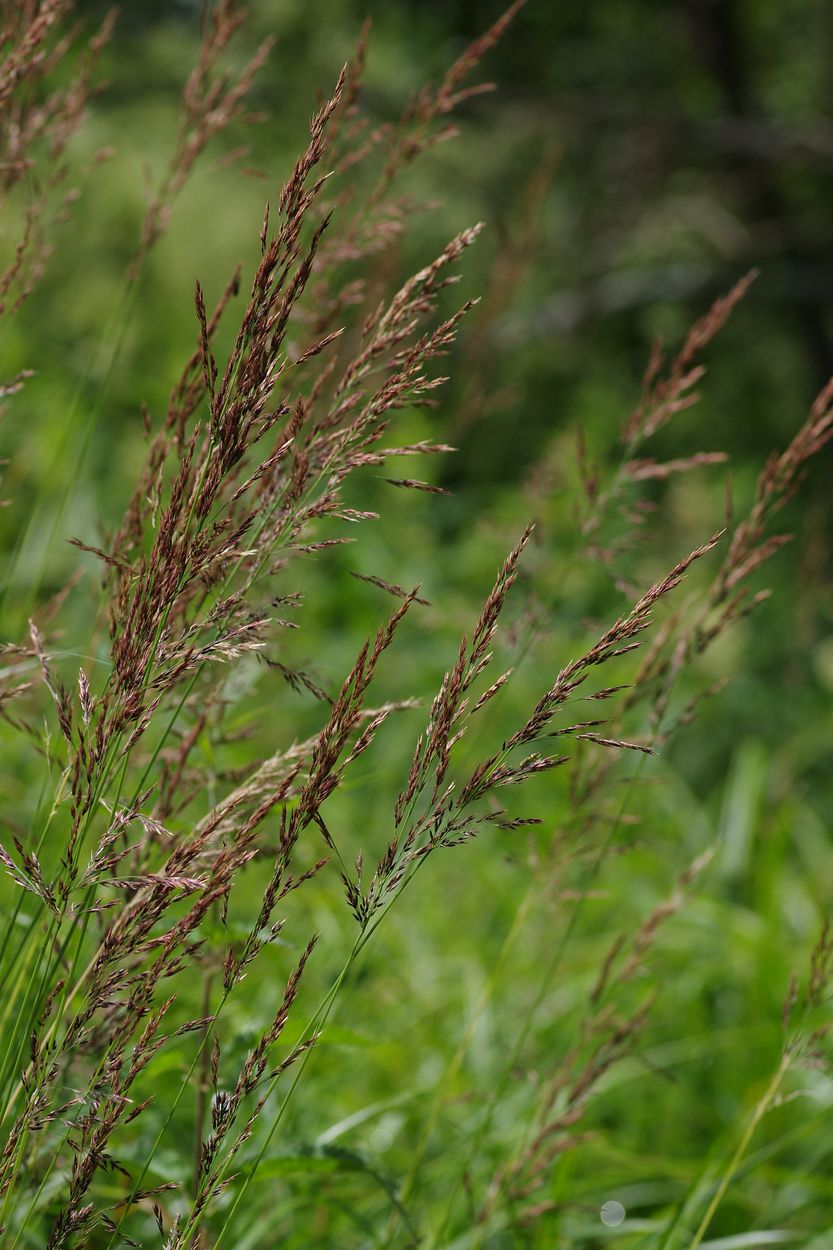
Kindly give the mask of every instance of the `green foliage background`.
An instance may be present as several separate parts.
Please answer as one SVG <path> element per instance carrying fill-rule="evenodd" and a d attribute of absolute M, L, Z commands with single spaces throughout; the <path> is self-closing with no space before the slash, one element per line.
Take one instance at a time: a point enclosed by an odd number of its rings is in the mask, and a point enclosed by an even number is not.
<path fill-rule="evenodd" d="M 378 697 L 430 697 L 530 510 L 540 524 L 522 588 L 537 598 L 534 644 L 517 595 L 502 647 L 519 674 L 489 723 L 494 740 L 580 643 L 588 619 L 611 620 L 625 601 L 575 550 L 575 429 L 581 425 L 592 453 L 612 464 L 619 423 L 634 406 L 652 338 L 675 345 L 713 297 L 754 264 L 762 274 L 709 353 L 702 400 L 660 436 L 662 455 L 728 451 L 733 497 L 742 506 L 770 449 L 786 443 L 833 367 L 830 315 L 833 17 L 821 0 L 776 0 L 760 4 L 604 0 L 584 6 L 532 0 L 485 68 L 501 87 L 463 109 L 461 138 L 428 154 L 410 180 L 419 200 L 437 202 L 392 261 L 402 275 L 432 258 L 455 231 L 482 218 L 489 228 L 466 262 L 463 294 L 488 293 L 497 258 L 524 242 L 522 222 L 535 169 L 553 168 L 523 273 L 507 304 L 465 328 L 436 414 L 406 414 L 401 439 L 435 436 L 460 451 L 433 469 L 451 497 L 393 491 L 370 472 L 354 487 L 356 507 L 381 507 L 385 521 L 361 527 L 355 544 L 307 565 L 302 628 L 286 645 L 330 689 L 389 606 L 379 591 L 350 577 L 351 569 L 422 588 L 432 605 L 404 627 L 396 658 L 382 672 Z M 557 774 L 539 781 L 525 806 L 547 817 L 539 839 L 501 832 L 429 863 L 347 989 L 271 1160 L 260 1174 L 235 1247 L 377 1245 L 436 1098 L 437 1116 L 406 1208 L 428 1245 L 476 1246 L 469 1208 L 526 1127 L 532 1091 L 569 1048 L 575 1023 L 611 938 L 639 923 L 704 847 L 716 846 L 715 861 L 684 911 L 664 928 L 650 963 L 658 1000 L 638 1055 L 611 1071 L 587 1119 L 593 1136 L 558 1162 L 544 1192 L 558 1210 L 531 1227 L 505 1221 L 487 1245 L 661 1246 L 669 1215 L 733 1147 L 781 1052 L 780 1010 L 792 968 L 802 968 L 833 897 L 830 827 L 833 664 L 829 447 L 784 517 L 796 540 L 764 572 L 774 595 L 688 678 L 679 703 L 728 678 L 656 762 L 623 765 L 624 804 L 637 815 L 628 852 L 604 863 L 553 977 L 540 980 L 573 915 L 564 883 L 544 889 L 533 864 L 565 816 L 569 797 Z M 9 559 L 3 636 L 16 636 L 45 568 L 45 593 L 57 591 L 79 565 L 86 575 L 68 601 L 61 655 L 76 668 L 99 578 L 94 561 L 61 541 L 72 534 L 93 543 L 117 521 L 142 459 L 141 402 L 157 419 L 194 340 L 193 279 L 216 297 L 237 261 L 252 269 L 264 199 L 274 195 L 301 144 L 316 89 L 327 90 L 354 45 L 365 11 L 373 16 L 366 98 L 374 115 L 388 121 L 498 10 L 482 3 L 257 0 L 238 58 L 268 30 L 279 42 L 251 100 L 266 122 L 221 140 L 216 159 L 247 143 L 246 157 L 201 165 L 143 276 L 114 376 L 103 376 L 102 331 L 135 244 L 145 192 L 174 146 L 178 93 L 195 54 L 199 26 L 194 4 L 127 4 L 104 64 L 108 81 L 74 147 L 80 193 L 38 291 L 3 331 L 2 376 L 37 369 L 2 421 L 6 469 L 0 539 Z M 833 1083 L 819 1071 L 765 1121 L 710 1231 L 715 1246 L 770 1245 L 759 1229 L 815 1250 L 833 1244 Z M 353 937 L 332 876 L 300 898 L 285 940 L 240 1005 L 222 1044 L 231 1068 L 269 1013 L 270 995 L 312 927 L 323 933 L 303 1007 L 310 1009 Z M 619 570 L 641 587 L 721 525 L 726 476 L 719 466 L 675 479 L 655 493 L 663 518 Z M 391 725 L 334 806 L 333 825 L 355 832 L 369 854 L 385 846 L 390 806 L 423 719 L 412 711 Z M 253 661 L 230 676 L 231 721 L 254 738 L 219 751 L 217 768 L 315 731 L 321 709 L 269 679 Z M 32 765 L 4 727 L 4 818 L 23 826 L 34 805 Z M 156 1180 L 187 1173 L 192 1146 L 183 1121 L 153 1165 Z M 177 1051 L 153 1064 L 149 1078 L 161 1103 L 183 1057 Z M 605 1231 L 597 1212 L 611 1198 L 626 1206 L 625 1224 Z M 519 1026 L 540 990 L 541 1000 L 521 1056 L 514 1055 Z M 436 1091 L 471 1020 L 469 1043 L 458 1071 Z M 534 900 L 508 953 L 503 947 L 529 889 Z M 465 365 L 474 357 L 483 389 L 473 403 Z M 498 1085 L 502 1093 L 484 1132 L 483 1103 Z M 125 1158 L 141 1159 L 144 1139 L 124 1142 Z M 473 1014 L 501 961 L 485 1010 Z M 529 489 L 535 466 L 547 489 Z M 472 1188 L 456 1185 L 463 1162 Z"/>

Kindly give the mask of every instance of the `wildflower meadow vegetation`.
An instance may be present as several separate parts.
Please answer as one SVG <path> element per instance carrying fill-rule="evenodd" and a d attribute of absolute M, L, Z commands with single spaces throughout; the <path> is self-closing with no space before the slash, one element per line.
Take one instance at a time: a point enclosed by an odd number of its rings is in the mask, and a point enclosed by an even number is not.
<path fill-rule="evenodd" d="M 563 160 L 556 145 L 535 144 L 496 228 L 477 171 L 515 157 L 489 79 L 496 52 L 531 39 L 541 0 L 494 11 L 414 88 L 374 70 L 374 25 L 327 27 L 325 85 L 281 47 L 280 8 L 222 0 L 139 32 L 132 15 L 61 0 L 5 0 L 0 40 L 3 533 L 0 838 L 0 1244 L 4 1250 L 363 1248 L 452 1250 L 619 1245 L 640 1250 L 833 1245 L 830 1012 L 833 951 L 826 701 L 829 555 L 814 482 L 829 479 L 833 380 L 807 405 L 787 388 L 778 397 L 781 439 L 732 459 L 709 389 L 733 373 L 760 278 L 753 255 L 719 291 L 697 293 L 660 336 L 638 336 L 642 378 L 601 388 L 616 366 L 600 354 L 578 403 L 535 391 L 546 415 L 527 430 L 515 419 L 542 352 L 528 310 L 549 287 L 547 230 Z M 510 424 L 501 472 L 478 472 L 501 420 Z M 282 64 L 293 87 L 282 114 Z"/>

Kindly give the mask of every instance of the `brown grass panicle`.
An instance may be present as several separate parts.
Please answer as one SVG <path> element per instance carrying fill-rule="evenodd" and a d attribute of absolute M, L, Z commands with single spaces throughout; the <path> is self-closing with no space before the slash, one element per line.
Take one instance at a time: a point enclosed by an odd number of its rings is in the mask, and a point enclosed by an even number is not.
<path fill-rule="evenodd" d="M 606 737 L 592 732 L 602 721 L 579 721 L 552 729 L 552 723 L 572 695 L 598 668 L 640 646 L 642 633 L 651 626 L 654 607 L 679 585 L 690 566 L 713 549 L 718 537 L 691 552 L 638 600 L 629 613 L 615 621 L 582 656 L 564 666 L 523 723 L 503 741 L 500 750 L 482 759 L 458 781 L 447 781 L 453 750 L 467 732 L 470 721 L 501 688 L 511 674 L 503 673 L 472 702 L 471 690 L 493 658 L 489 649 L 507 593 L 515 580 L 518 561 L 533 531 L 529 526 L 507 558 L 484 605 L 470 641 L 463 637 L 454 667 L 448 671 L 433 702 L 427 728 L 417 743 L 406 787 L 397 800 L 394 817 L 397 830 L 365 891 L 361 883 L 361 859 L 357 864 L 356 878 L 346 880 L 348 901 L 362 929 L 366 927 L 377 911 L 396 893 L 408 873 L 433 849 L 458 845 L 474 836 L 487 823 L 510 829 L 537 822 L 537 818 L 510 818 L 502 806 L 485 803 L 504 787 L 521 785 L 533 776 L 568 763 L 570 755 L 536 751 L 518 756 L 518 751 L 557 738 L 561 749 L 571 738 L 618 750 L 650 751 L 640 743 Z"/>
<path fill-rule="evenodd" d="M 112 32 L 116 12 L 112 10 L 78 53 L 79 33 L 73 21 L 73 0 L 5 0 L 0 11 L 2 38 L 0 68 L 0 200 L 6 217 L 22 214 L 22 228 L 11 257 L 0 262 L 0 317 L 13 314 L 26 299 L 42 275 L 54 244 L 52 237 L 57 221 L 65 216 L 77 193 L 66 186 L 72 168 L 66 157 L 67 146 L 83 121 L 88 102 L 95 89 L 94 77 L 101 54 Z M 61 87 L 54 84 L 63 61 L 72 65 L 69 81 Z"/>
<path fill-rule="evenodd" d="M 660 927 L 678 913 L 712 861 L 714 852 L 710 847 L 682 872 L 669 897 L 659 903 L 631 933 L 621 933 L 612 943 L 587 998 L 586 1005 L 575 1028 L 576 1038 L 551 1065 L 550 1072 L 538 1072 L 533 1111 L 516 1155 L 498 1168 L 487 1190 L 477 1220 L 485 1229 L 501 1201 L 510 1201 L 520 1223 L 529 1225 L 558 1207 L 552 1200 L 536 1197 L 547 1182 L 553 1165 L 561 1155 L 593 1137 L 578 1130 L 603 1077 L 613 1066 L 634 1053 L 657 996 L 654 990 L 639 993 L 635 1006 L 617 1002 L 623 988 L 646 972 L 646 965 Z"/>
<path fill-rule="evenodd" d="M 256 77 L 266 62 L 274 45 L 272 37 L 262 40 L 253 55 L 236 75 L 222 68 L 222 59 L 234 36 L 245 23 L 247 10 L 235 0 L 219 0 L 218 4 L 205 6 L 202 40 L 197 61 L 184 87 L 178 136 L 168 167 L 148 206 L 141 229 L 138 249 L 132 264 L 132 274 L 138 273 L 148 252 L 166 230 L 177 198 L 189 179 L 197 162 L 214 137 L 236 125 L 252 125 L 260 115 L 247 111 L 246 101 Z M 240 149 L 231 155 L 236 158 L 242 154 Z"/>
<path fill-rule="evenodd" d="M 54 544 L 61 538 L 67 513 L 97 422 L 104 412 L 138 297 L 139 281 L 147 256 L 168 228 L 175 202 L 213 138 L 236 123 L 258 120 L 245 109 L 245 99 L 270 48 L 266 40 L 237 76 L 222 67 L 223 55 L 246 14 L 233 0 L 221 0 L 217 5 L 207 4 L 197 64 L 184 87 L 179 130 L 174 154 L 149 201 L 131 260 L 122 275 L 97 342 L 79 378 L 62 432 L 53 449 L 53 465 L 64 468 L 65 487 L 60 498 L 38 498 L 19 534 L 11 567 L 0 594 L 5 610 L 17 605 L 17 634 L 38 601 Z M 12 260 L 0 278 L 0 316 L 18 308 L 42 273 L 53 243 L 54 226 L 77 192 L 58 195 L 72 165 L 66 153 L 67 143 L 81 122 L 93 89 L 94 70 L 115 24 L 116 10 L 112 9 L 82 55 L 73 53 L 81 27 L 73 0 L 28 0 L 4 4 L 2 33 L 12 46 L 2 70 L 0 113 L 7 113 L 3 136 L 20 149 L 20 157 L 6 161 L 7 192 L 23 179 L 23 229 Z M 0 398 L 15 393 L 31 374 L 27 370 L 0 385 Z M 51 77 L 67 73 L 62 63 L 73 63 L 73 76 L 67 86 L 55 86 Z M 55 610 L 70 589 L 65 586 L 56 596 Z M 33 561 L 24 579 L 18 574 Z M 110 154 L 101 150 L 96 161 Z M 229 152 L 226 161 L 241 154 Z"/>
<path fill-rule="evenodd" d="M 358 658 L 333 705 L 328 724 L 284 770 L 257 765 L 246 780 L 187 836 L 172 832 L 159 817 L 172 815 L 171 777 L 183 777 L 189 743 L 182 743 L 173 774 L 163 755 L 171 729 L 213 661 L 228 662 L 265 646 L 274 606 L 293 597 L 261 589 L 295 557 L 317 548 L 307 533 L 323 516 L 351 522 L 363 517 L 342 503 L 341 486 L 352 470 L 396 455 L 440 452 L 442 444 L 378 450 L 395 410 L 427 399 L 441 380 L 427 375 L 426 366 L 449 347 L 468 306 L 430 326 L 451 268 L 477 236 L 477 228 L 463 232 L 392 297 L 367 312 L 354 354 L 334 376 L 330 391 L 303 375 L 337 336 L 328 332 L 293 358 L 283 343 L 311 275 L 330 214 L 310 219 L 325 182 L 316 172 L 327 149 L 327 129 L 346 88 L 343 72 L 331 97 L 312 118 L 309 144 L 283 187 L 273 228 L 268 207 L 261 231 L 261 258 L 230 357 L 221 370 L 211 344 L 218 322 L 238 289 L 235 275 L 210 317 L 197 284 L 198 348 L 177 388 L 133 503 L 109 550 L 89 548 L 105 562 L 112 672 L 102 689 L 93 689 L 86 670 L 78 674 L 76 694 L 53 670 L 49 643 L 33 621 L 30 647 L 52 701 L 64 744 L 68 824 L 58 875 L 49 882 L 36 852 L 18 846 L 19 862 L 4 851 L 6 866 L 49 914 L 42 988 L 26 997 L 33 1024 L 28 1064 L 9 1088 L 2 1113 L 9 1130 L 0 1166 L 0 1196 L 8 1213 L 32 1142 L 70 1117 L 62 1147 L 72 1160 L 67 1192 L 48 1239 L 50 1250 L 101 1225 L 116 1234 L 120 1224 L 87 1199 L 97 1173 L 119 1166 L 110 1152 L 115 1133 L 147 1108 L 130 1100 L 133 1085 L 161 1046 L 191 1031 L 208 1043 L 217 1012 L 162 1031 L 176 994 L 159 1001 L 159 987 L 180 975 L 196 955 L 195 933 L 210 910 L 225 907 L 235 880 L 256 852 L 255 834 L 295 794 L 292 819 L 282 818 L 276 863 L 254 931 L 242 949 L 227 952 L 223 1002 L 264 943 L 263 931 L 280 932 L 271 914 L 282 898 L 310 876 L 289 871 L 293 849 L 303 829 L 314 821 L 328 837 L 319 810 L 348 765 L 367 748 L 392 706 L 367 713 L 364 700 L 376 667 L 416 594 L 412 591 Z M 157 238 L 171 202 L 209 136 L 209 118 L 235 116 L 255 65 L 235 85 L 208 83 L 214 63 L 239 22 L 232 5 L 222 4 L 209 24 L 201 62 L 186 91 L 186 121 L 175 167 L 149 215 L 141 249 Z M 219 1178 L 249 1134 L 238 1128 L 215 1171 L 215 1154 L 232 1131 L 239 1104 L 261 1084 L 307 958 L 288 981 L 285 1003 L 243 1067 L 233 1095 L 215 1109 L 213 1134 L 200 1150 L 190 1228 L 223 1186 Z M 451 111 L 450 90 L 490 44 L 490 34 L 440 88 L 436 113 Z M 60 1106 L 61 1090 L 82 1074 L 78 1063 L 88 1063 L 88 1088 Z M 157 810 L 147 810 L 159 767 L 168 792 Z M 162 1201 L 139 1180 L 130 1202 Z M 105 920 L 89 959 L 89 942 L 99 917 Z M 194 419 L 203 402 L 210 412 L 206 424 Z M 418 489 L 425 485 L 409 477 L 394 483 Z M 433 110 L 421 108 L 419 125 L 426 126 Z M 116 891 L 126 896 L 111 920 Z"/>
<path fill-rule="evenodd" d="M 724 682 L 717 682 L 682 707 L 673 702 L 681 675 L 728 631 L 768 598 L 770 591 L 750 585 L 756 573 L 791 537 L 771 530 L 781 510 L 797 490 L 807 466 L 833 435 L 830 383 L 818 395 L 806 420 L 783 451 L 773 453 L 760 475 L 747 511 L 737 510 L 727 485 L 724 556 L 711 578 L 679 602 L 654 633 L 629 686 L 613 704 L 607 731 L 621 737 L 625 726 L 637 723 L 640 741 L 656 748 L 693 718 L 702 699 L 721 690 Z M 590 460 L 581 429 L 578 433 L 578 466 L 583 503 L 578 512 L 574 560 L 590 559 L 609 571 L 619 591 L 630 598 L 634 593 L 633 576 L 622 561 L 657 530 L 657 505 L 641 496 L 641 485 L 729 460 L 724 452 L 700 452 L 684 459 L 661 461 L 640 454 L 653 435 L 679 413 L 689 410 L 700 398 L 693 389 L 705 372 L 699 357 L 746 295 L 756 274 L 746 274 L 694 324 L 666 369 L 658 343 L 653 345 L 639 403 L 620 431 L 623 450 L 607 471 Z M 584 774 L 577 772 L 573 793 L 578 809 L 602 787 L 613 761 L 587 757 Z M 539 468 L 532 477 L 531 490 L 539 516 L 546 513 L 546 492 L 553 488 L 549 473 Z M 530 647 L 552 605 L 545 602 L 532 611 L 523 648 Z M 612 544 L 599 537 L 607 532 L 615 535 Z"/>
<path fill-rule="evenodd" d="M 679 414 L 689 411 L 701 398 L 695 388 L 706 372 L 700 357 L 725 325 L 737 305 L 742 301 L 757 275 L 754 270 L 741 277 L 727 293 L 718 297 L 705 314 L 691 326 L 679 351 L 667 362 L 659 341 L 654 341 L 644 373 L 640 401 L 623 423 L 620 433 L 621 449 L 614 472 L 608 475 L 590 457 L 582 428 L 577 428 L 577 460 L 583 500 L 580 504 L 579 525 L 588 556 L 604 566 L 624 593 L 632 594 L 633 588 L 620 569 L 621 557 L 634 547 L 650 522 L 654 507 L 633 491 L 634 484 L 665 480 L 675 475 L 726 462 L 727 454 L 721 451 L 700 451 L 690 456 L 663 461 L 645 453 L 653 437 Z"/>

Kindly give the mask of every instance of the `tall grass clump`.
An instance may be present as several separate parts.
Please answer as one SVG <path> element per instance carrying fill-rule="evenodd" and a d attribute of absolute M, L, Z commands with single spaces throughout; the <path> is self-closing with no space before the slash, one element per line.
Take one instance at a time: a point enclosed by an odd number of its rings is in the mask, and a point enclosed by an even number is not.
<path fill-rule="evenodd" d="M 649 792 L 666 748 L 720 685 L 706 663 L 767 599 L 757 573 L 785 542 L 776 520 L 833 432 L 833 382 L 791 440 L 762 466 L 750 499 L 730 500 L 662 564 L 642 538 L 663 533 L 664 486 L 680 475 L 716 471 L 722 451 L 663 457 L 661 436 L 696 403 L 704 352 L 749 290 L 751 274 L 711 305 L 671 358 L 652 352 L 638 404 L 606 449 L 578 445 L 570 534 L 556 521 L 552 501 L 569 475 L 560 436 L 539 458 L 496 570 L 460 630 L 451 609 L 441 629 L 422 588 L 378 575 L 356 557 L 352 584 L 372 625 L 359 641 L 349 612 L 328 617 L 315 604 L 382 506 L 396 524 L 399 494 L 442 496 L 433 465 L 447 452 L 442 369 L 465 366 L 461 425 L 474 421 L 499 302 L 453 297 L 481 224 L 465 226 L 407 279 L 396 278 L 398 248 L 420 220 L 403 180 L 426 151 L 455 135 L 454 112 L 485 87 L 471 77 L 523 5 L 518 0 L 391 124 L 374 124 L 363 114 L 362 81 L 369 31 L 314 112 L 304 147 L 252 230 L 258 260 L 215 293 L 193 285 L 193 346 L 162 412 L 142 411 L 147 449 L 122 515 L 76 538 L 77 576 L 56 591 L 43 574 L 72 503 L 77 459 L 93 444 L 121 368 L 126 328 L 140 307 L 145 261 L 169 225 L 179 194 L 214 137 L 250 117 L 246 101 L 271 49 L 265 42 L 235 74 L 223 67 L 244 12 L 225 0 L 207 12 L 198 62 L 186 82 L 175 152 L 149 204 L 115 309 L 102 317 L 101 359 L 66 418 L 64 498 L 32 501 L 8 564 L 1 704 L 10 775 L 4 785 L 0 1221 L 2 1247 L 185 1247 L 591 1245 L 641 1202 L 647 1215 L 621 1224 L 633 1246 L 700 1246 L 719 1226 L 741 1237 L 771 1218 L 730 1206 L 763 1121 L 825 1057 L 831 939 L 824 928 L 804 978 L 772 989 L 786 1004 L 768 1084 L 733 1092 L 745 1114 L 692 1168 L 674 1167 L 646 1197 L 644 1160 L 617 1164 L 631 1196 L 587 1199 L 595 1169 L 609 1186 L 623 1116 L 614 1075 L 639 1063 L 656 1011 L 683 1009 L 653 970 L 663 936 L 708 877 L 719 848 L 692 838 L 666 882 L 642 882 L 638 866 L 657 811 Z M 80 46 L 69 2 L 5 5 L 0 91 L 8 220 L 21 223 L 0 283 L 4 315 L 11 317 L 73 225 L 58 223 L 68 137 L 80 122 L 112 21 Z M 459 1018 L 427 936 L 434 917 L 458 934 L 500 897 L 500 913 Z M 435 1049 L 414 1082 L 394 1061 L 384 1016 L 420 999 L 421 986 L 436 1003 Z M 470 579 L 452 542 L 424 571 L 441 589 Z M 616 863 L 631 860 L 633 897 L 616 899 Z M 19 377 L 4 382 L 6 432 L 14 426 Z M 697 932 L 677 928 L 689 960 L 699 959 Z M 505 298 L 521 274 L 507 265 L 496 286 Z M 655 1073 L 657 1118 L 663 1118 L 664 1083 Z M 376 1147 L 350 1134 L 377 1125 Z M 402 567 L 419 565 L 420 551 L 402 549 Z M 613 908 L 599 931 L 595 903 Z M 815 1207 L 804 1231 L 823 1230 Z"/>

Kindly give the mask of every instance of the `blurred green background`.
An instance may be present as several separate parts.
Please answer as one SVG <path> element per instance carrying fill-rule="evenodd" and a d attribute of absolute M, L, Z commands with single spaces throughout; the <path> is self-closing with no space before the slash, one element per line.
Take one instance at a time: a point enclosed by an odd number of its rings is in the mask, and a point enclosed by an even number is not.
<path fill-rule="evenodd" d="M 433 204 L 390 263 L 403 276 L 432 258 L 456 231 L 482 218 L 489 228 L 466 258 L 463 295 L 487 294 L 463 331 L 436 414 L 406 416 L 407 435 L 448 440 L 460 450 L 434 469 L 449 498 L 390 491 L 370 473 L 354 489 L 358 506 L 384 506 L 385 523 L 364 527 L 355 546 L 309 564 L 304 628 L 287 645 L 327 687 L 337 682 L 387 601 L 348 575 L 353 568 L 408 586 L 419 581 L 433 606 L 412 626 L 379 695 L 429 697 L 506 551 L 532 512 L 540 532 L 526 575 L 548 624 L 501 708 L 506 723 L 540 691 L 542 677 L 571 655 L 590 618 L 611 619 L 625 600 L 574 558 L 575 429 L 581 426 L 593 455 L 614 463 L 619 425 L 635 404 L 652 340 L 675 346 L 712 299 L 753 266 L 761 276 L 709 351 L 701 402 L 660 434 L 657 455 L 727 451 L 734 500 L 741 509 L 769 452 L 786 444 L 832 369 L 833 9 L 821 0 L 598 0 L 590 5 L 531 0 L 481 71 L 500 88 L 463 106 L 460 138 L 428 153 L 408 178 L 413 195 Z M 606 865 L 557 984 L 548 990 L 524 1059 L 530 1082 L 560 1050 L 611 937 L 649 912 L 694 855 L 715 843 L 718 857 L 698 895 L 662 936 L 655 973 L 659 998 L 643 1056 L 616 1070 L 594 1112 L 597 1136 L 557 1166 L 548 1192 L 567 1205 L 540 1228 L 495 1235 L 494 1245 L 601 1245 L 598 1206 L 616 1196 L 628 1209 L 621 1245 L 660 1245 L 660 1223 L 695 1181 L 712 1147 L 725 1152 L 778 1057 L 781 1003 L 792 967 L 802 966 L 833 893 L 830 835 L 833 644 L 831 448 L 824 450 L 783 519 L 795 539 L 759 579 L 774 595 L 687 679 L 683 700 L 722 678 L 730 683 L 639 777 L 640 833 L 631 854 Z M 43 283 L 3 331 L 2 374 L 37 370 L 3 417 L 6 469 L 0 523 L 11 637 L 42 568 L 52 592 L 81 564 L 88 573 L 65 618 L 66 656 L 84 653 L 85 612 L 97 593 L 95 563 L 61 541 L 72 534 L 95 544 L 118 520 L 142 459 L 141 402 L 157 420 L 195 339 L 194 278 L 215 298 L 238 261 L 252 269 L 264 200 L 274 196 L 303 142 L 316 91 L 328 91 L 369 13 L 373 18 L 364 103 L 378 120 L 395 120 L 425 79 L 434 79 L 501 8 L 478 0 L 258 0 L 230 58 L 241 65 L 267 31 L 279 41 L 250 98 L 264 123 L 224 135 L 186 188 L 166 236 L 150 256 L 103 404 L 102 332 L 137 240 L 144 204 L 175 143 L 178 98 L 198 45 L 197 4 L 125 4 L 102 69 L 107 81 L 73 147 L 80 198 L 59 235 Z M 291 1127 L 291 1140 L 306 1147 L 323 1133 L 362 1152 L 384 1180 L 347 1158 L 315 1164 L 300 1150 L 275 1163 L 255 1201 L 268 1222 L 278 1176 L 281 1245 L 311 1244 L 310 1206 L 324 1206 L 319 1244 L 362 1245 L 409 1161 L 426 1116 L 425 1095 L 449 1062 L 530 881 L 530 847 L 495 838 L 433 862 L 391 920 L 386 943 L 353 986 Z M 713 1236 L 787 1228 L 795 1243 L 823 1249 L 833 1226 L 833 1083 L 822 1072 L 807 1078 L 805 1099 L 774 1114 L 712 1229 Z M 565 925 L 557 893 L 532 910 L 430 1140 L 413 1219 L 436 1226 L 452 1181 L 451 1159 L 467 1151 L 479 1091 L 489 1090 L 514 1043 L 513 1024 L 534 996 L 541 963 Z M 656 487 L 663 518 L 622 570 L 642 586 L 722 524 L 727 475 L 720 465 Z M 415 714 L 377 747 L 338 803 L 337 821 L 383 847 L 390 802 L 422 720 Z M 271 746 L 315 729 L 321 711 L 241 665 L 233 695 L 251 694 L 245 721 Z M 481 1185 L 522 1122 L 526 1085 L 518 1078 L 471 1168 Z M 332 972 L 350 927 L 323 886 L 302 920 L 322 930 Z M 548 780 L 535 791 L 551 828 L 564 818 L 568 797 Z M 242 1054 L 262 1015 L 254 992 L 227 1047 Z M 2 802 L 25 810 L 30 779 L 22 762 Z M 157 1164 L 160 1177 L 178 1171 L 176 1142 Z M 458 1236 L 466 1223 L 464 1195 L 456 1211 Z M 80 4 L 91 22 L 105 7 Z"/>

